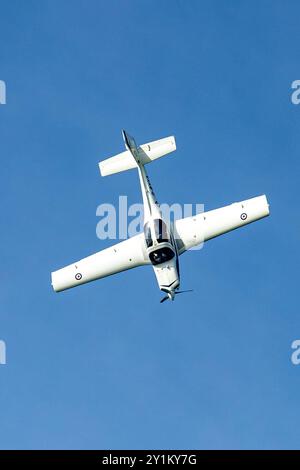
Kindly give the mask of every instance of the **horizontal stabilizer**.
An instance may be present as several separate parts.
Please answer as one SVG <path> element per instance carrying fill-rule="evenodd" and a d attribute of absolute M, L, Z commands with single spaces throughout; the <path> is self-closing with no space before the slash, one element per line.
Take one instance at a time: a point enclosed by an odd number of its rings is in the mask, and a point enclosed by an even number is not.
<path fill-rule="evenodd" d="M 102 161 L 99 163 L 100 175 L 105 176 L 121 172 L 127 170 L 135 168 L 140 164 L 144 165 L 176 150 L 176 144 L 174 136 L 169 137 L 150 142 L 137 147 L 137 153 L 138 163 L 129 150 L 123 152 L 117 155 Z"/>

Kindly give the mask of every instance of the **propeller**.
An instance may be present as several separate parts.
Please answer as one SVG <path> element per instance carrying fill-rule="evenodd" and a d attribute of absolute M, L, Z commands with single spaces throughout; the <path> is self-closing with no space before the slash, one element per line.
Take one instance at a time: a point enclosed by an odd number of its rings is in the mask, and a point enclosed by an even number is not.
<path fill-rule="evenodd" d="M 188 289 L 190 290 L 183 290 L 175 292 L 175 294 L 180 294 L 189 292 L 193 292 L 193 289 Z"/>
<path fill-rule="evenodd" d="M 160 300 L 160 303 L 162 303 L 169 299 L 172 299 L 173 301 L 171 294 L 168 294 Z M 186 290 L 176 291 L 174 293 L 174 295 L 190 292 L 191 292 L 194 290 L 192 289 L 188 290 Z"/>

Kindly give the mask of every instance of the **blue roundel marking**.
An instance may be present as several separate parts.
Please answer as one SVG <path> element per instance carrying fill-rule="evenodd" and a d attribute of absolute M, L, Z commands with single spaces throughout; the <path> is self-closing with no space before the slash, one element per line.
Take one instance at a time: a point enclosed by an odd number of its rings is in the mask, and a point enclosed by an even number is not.
<path fill-rule="evenodd" d="M 240 217 L 242 220 L 246 220 L 247 218 L 247 214 L 246 213 L 242 213 Z"/>
<path fill-rule="evenodd" d="M 82 278 L 82 274 L 81 273 L 77 273 L 75 276 L 76 281 L 77 280 L 81 280 Z"/>

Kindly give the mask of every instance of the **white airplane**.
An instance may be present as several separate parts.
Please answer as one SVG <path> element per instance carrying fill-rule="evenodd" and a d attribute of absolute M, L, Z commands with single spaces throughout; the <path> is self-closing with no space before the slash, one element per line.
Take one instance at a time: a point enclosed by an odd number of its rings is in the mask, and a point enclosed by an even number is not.
<path fill-rule="evenodd" d="M 173 136 L 158 140 L 139 146 L 127 132 L 122 131 L 125 144 L 127 150 L 99 163 L 101 175 L 105 176 L 135 168 L 138 170 L 144 206 L 144 232 L 123 241 L 81 260 L 51 273 L 53 289 L 58 292 L 129 269 L 144 265 L 152 265 L 160 290 L 166 294 L 161 301 L 174 300 L 175 295 L 185 291 L 179 291 L 180 282 L 179 263 L 179 256 L 189 249 L 203 242 L 260 219 L 269 215 L 269 206 L 265 195 L 256 197 L 193 216 L 177 220 L 172 224 L 167 224 L 163 219 L 161 211 L 145 168 L 146 164 L 176 150 L 176 144 Z"/>

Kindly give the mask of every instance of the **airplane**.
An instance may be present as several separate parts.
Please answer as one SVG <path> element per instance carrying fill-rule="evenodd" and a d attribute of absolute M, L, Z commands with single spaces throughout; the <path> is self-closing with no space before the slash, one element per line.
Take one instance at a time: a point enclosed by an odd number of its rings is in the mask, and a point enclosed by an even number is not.
<path fill-rule="evenodd" d="M 138 146 L 135 140 L 124 129 L 122 133 L 126 150 L 121 153 L 100 162 L 99 167 L 102 177 L 131 169 L 137 169 L 139 177 L 144 207 L 144 228 L 143 232 L 58 270 L 51 273 L 53 290 L 58 292 L 139 266 L 152 265 L 159 288 L 165 295 L 160 302 L 167 300 L 174 300 L 176 294 L 187 292 L 179 290 L 180 284 L 179 256 L 191 248 L 216 237 L 265 217 L 269 215 L 269 205 L 265 195 L 259 196 L 202 213 L 177 220 L 170 224 L 164 220 L 145 167 L 149 163 L 176 150 L 176 144 L 174 136 L 161 139 Z"/>

